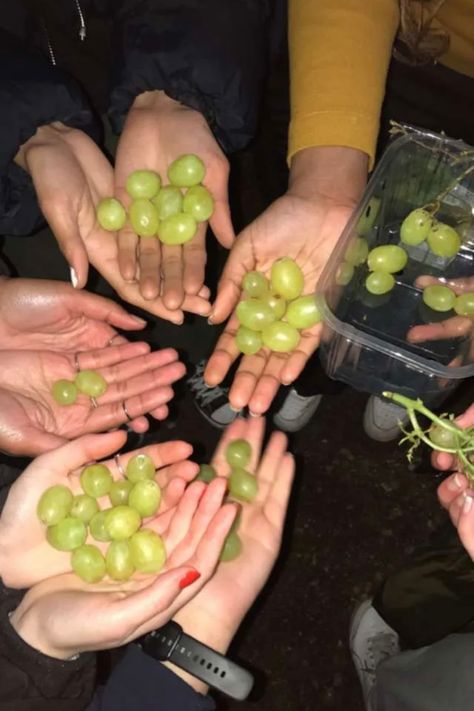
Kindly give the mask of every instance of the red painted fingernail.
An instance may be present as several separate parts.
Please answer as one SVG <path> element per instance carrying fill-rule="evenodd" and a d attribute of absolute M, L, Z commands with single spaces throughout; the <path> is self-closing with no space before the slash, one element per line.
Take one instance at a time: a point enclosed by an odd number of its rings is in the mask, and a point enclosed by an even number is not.
<path fill-rule="evenodd" d="M 184 589 L 192 584 L 201 577 L 201 573 L 196 570 L 191 570 L 180 580 L 179 585 L 180 589 Z"/>

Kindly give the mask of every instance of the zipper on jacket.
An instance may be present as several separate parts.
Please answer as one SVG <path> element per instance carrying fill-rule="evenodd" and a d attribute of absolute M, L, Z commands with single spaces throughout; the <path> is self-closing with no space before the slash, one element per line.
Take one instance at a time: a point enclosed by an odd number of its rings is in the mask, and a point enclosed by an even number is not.
<path fill-rule="evenodd" d="M 78 16 L 79 14 L 80 24 L 79 35 L 81 42 L 82 40 L 83 42 L 86 37 L 86 26 L 81 6 L 79 0 L 75 0 Z"/>
<path fill-rule="evenodd" d="M 81 41 L 85 40 L 87 34 L 87 30 L 81 6 L 79 0 L 74 0 L 79 18 L 80 24 L 79 33 L 79 37 Z M 52 66 L 56 66 L 56 59 L 50 38 L 44 18 L 42 16 L 41 21 L 43 30 L 46 40 L 48 52 Z"/>

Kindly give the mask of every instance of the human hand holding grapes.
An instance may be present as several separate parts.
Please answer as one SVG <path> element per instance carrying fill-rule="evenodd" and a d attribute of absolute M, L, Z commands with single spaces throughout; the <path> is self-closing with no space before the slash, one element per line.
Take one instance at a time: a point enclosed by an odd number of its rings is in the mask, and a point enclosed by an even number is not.
<path fill-rule="evenodd" d="M 469 486 L 468 479 L 462 473 L 457 473 L 447 477 L 438 488 L 438 498 L 440 503 L 449 513 L 452 523 L 456 527 L 461 543 L 470 556 L 474 561 L 474 492 Z M 474 425 L 474 416 L 472 419 Z"/>
<path fill-rule="evenodd" d="M 432 455 L 432 460 L 433 466 L 442 471 L 454 470 L 458 464 L 455 458 L 450 454 L 443 452 L 434 452 Z M 474 426 L 474 402 L 463 414 L 456 418 L 455 423 L 464 429 Z"/>

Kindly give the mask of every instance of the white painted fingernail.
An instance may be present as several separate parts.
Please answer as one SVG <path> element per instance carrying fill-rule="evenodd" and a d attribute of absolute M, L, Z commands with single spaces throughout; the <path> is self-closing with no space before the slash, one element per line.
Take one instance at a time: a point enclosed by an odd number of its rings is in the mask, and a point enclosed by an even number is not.
<path fill-rule="evenodd" d="M 77 288 L 78 282 L 78 280 L 76 272 L 74 268 L 72 267 L 70 267 L 70 275 L 72 286 L 75 288 Z"/>
<path fill-rule="evenodd" d="M 471 496 L 466 496 L 464 501 L 463 508 L 463 513 L 467 515 L 470 511 L 472 507 L 473 501 L 473 497 Z"/>

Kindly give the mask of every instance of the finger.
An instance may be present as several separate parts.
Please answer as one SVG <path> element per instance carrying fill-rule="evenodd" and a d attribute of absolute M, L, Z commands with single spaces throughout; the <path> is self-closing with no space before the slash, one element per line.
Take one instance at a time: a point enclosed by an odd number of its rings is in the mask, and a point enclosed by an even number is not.
<path fill-rule="evenodd" d="M 184 460 L 172 464 L 165 468 L 161 469 L 158 473 L 157 480 L 160 486 L 165 486 L 175 478 L 177 477 L 187 482 L 193 481 L 199 472 L 199 465 L 195 462 Z"/>
<path fill-rule="evenodd" d="M 84 288 L 87 282 L 89 261 L 85 247 L 79 231 L 77 222 L 78 216 L 69 209 L 64 209 L 65 205 L 60 205 L 56 206 L 54 202 L 42 202 L 41 208 L 45 217 L 71 270 L 71 281 L 74 288 L 80 289 Z"/>
<path fill-rule="evenodd" d="M 160 270 L 161 258 L 161 242 L 156 238 L 140 238 L 138 247 L 139 257 L 140 290 L 143 297 L 147 300 L 152 300 L 158 298 L 160 294 L 161 284 Z"/>
<path fill-rule="evenodd" d="M 172 554 L 187 535 L 194 516 L 198 508 L 200 500 L 206 489 L 204 482 L 196 481 L 188 486 L 182 498 L 177 505 L 175 513 L 172 518 L 168 530 L 164 533 L 166 548 L 170 558 L 170 565 L 180 564 L 180 561 L 184 561 L 185 557 L 171 558 Z M 151 521 L 148 526 L 153 528 L 153 521 Z"/>
<path fill-rule="evenodd" d="M 249 248 L 248 243 L 241 241 L 245 234 L 245 229 L 237 239 L 227 260 L 223 273 L 219 282 L 217 296 L 211 314 L 210 319 L 212 323 L 220 323 L 227 318 L 235 307 L 240 298 L 242 281 L 246 273 L 255 268 L 255 260 L 253 254 L 253 250 Z"/>
<path fill-rule="evenodd" d="M 415 326 L 410 329 L 407 334 L 407 341 L 411 343 L 417 343 L 427 341 L 451 338 L 465 337 L 471 333 L 473 328 L 473 320 L 469 318 L 460 316 L 456 316 L 441 322 Z"/>
<path fill-rule="evenodd" d="M 234 409 L 239 410 L 247 406 L 254 392 L 258 382 L 266 367 L 270 356 L 268 349 L 262 349 L 256 354 L 243 357 L 238 368 L 228 395 L 230 404 Z"/>
<path fill-rule="evenodd" d="M 202 286 L 198 293 L 198 296 L 202 297 L 204 300 L 208 301 L 210 297 L 211 293 L 209 288 L 206 285 Z"/>
<path fill-rule="evenodd" d="M 420 289 L 423 289 L 431 285 L 441 284 L 449 287 L 458 295 L 465 293 L 474 291 L 474 277 L 465 277 L 457 279 L 450 279 L 438 278 L 427 275 L 421 275 L 415 281 L 415 286 Z"/>
<path fill-rule="evenodd" d="M 128 224 L 118 232 L 117 239 L 118 250 L 117 255 L 120 274 L 126 282 L 132 282 L 136 281 L 137 271 L 137 255 L 139 238 Z"/>
<path fill-rule="evenodd" d="M 441 471 L 447 471 L 455 467 L 455 458 L 451 455 L 447 453 L 441 452 L 433 452 L 432 457 L 432 463 L 434 467 Z"/>
<path fill-rule="evenodd" d="M 165 405 L 163 405 L 157 408 L 156 408 L 149 413 L 150 416 L 159 421 L 164 421 L 169 415 L 169 408 Z"/>
<path fill-rule="evenodd" d="M 162 274 L 162 297 L 164 305 L 169 309 L 173 310 L 181 307 L 184 299 L 183 278 L 183 262 L 182 247 L 179 245 L 162 245 L 162 262 L 161 266 Z"/>
<path fill-rule="evenodd" d="M 125 472 L 127 465 L 131 458 L 139 454 L 145 454 L 153 460 L 157 474 L 156 478 L 160 487 L 165 487 L 174 476 L 180 476 L 185 479 L 185 468 L 178 473 L 172 466 L 187 465 L 191 465 L 192 471 L 197 473 L 198 466 L 191 462 L 185 461 L 192 455 L 193 449 L 189 443 L 179 440 L 173 440 L 166 442 L 147 446 L 120 455 L 120 462 Z M 116 464 L 112 461 L 107 463 L 118 476 L 122 477 L 121 472 L 117 471 Z"/>
<path fill-rule="evenodd" d="M 99 321 L 103 321 L 117 328 L 125 330 L 134 330 L 143 328 L 146 324 L 145 320 L 137 316 L 128 313 L 117 303 L 104 297 L 84 291 L 82 291 L 77 294 L 73 303 L 74 308 L 79 312 L 83 312 L 85 316 Z"/>
<path fill-rule="evenodd" d="M 235 338 L 236 331 L 238 327 L 238 322 L 235 314 L 229 321 L 224 331 L 219 338 L 212 354 L 206 366 L 203 377 L 207 385 L 212 387 L 222 382 L 233 363 L 240 356 L 240 352 L 237 346 Z"/>
<path fill-rule="evenodd" d="M 248 427 L 248 420 L 241 418 L 236 418 L 225 430 L 216 448 L 211 461 L 212 465 L 220 477 L 228 477 L 230 473 L 230 467 L 225 456 L 228 445 L 233 440 L 246 438 Z"/>
<path fill-rule="evenodd" d="M 285 435 L 281 432 L 273 432 L 266 447 L 256 473 L 259 485 L 258 498 L 259 503 L 265 501 L 274 483 L 282 458 L 286 452 L 288 441 Z"/>
<path fill-rule="evenodd" d="M 452 502 L 464 491 L 468 488 L 468 481 L 466 477 L 459 473 L 455 473 L 444 480 L 438 488 L 437 492 L 439 501 L 443 508 L 448 509 Z"/>
<path fill-rule="evenodd" d="M 468 490 L 465 494 L 458 521 L 458 535 L 466 551 L 467 551 L 471 558 L 474 558 L 474 509 L 473 505 L 474 501 L 474 491 Z"/>
<path fill-rule="evenodd" d="M 183 496 L 187 485 L 186 481 L 177 476 L 172 479 L 167 486 L 162 489 L 162 497 L 159 509 L 160 517 L 168 511 L 176 507 Z"/>
<path fill-rule="evenodd" d="M 199 293 L 204 283 L 205 267 L 207 258 L 206 251 L 206 235 L 207 223 L 201 223 L 194 238 L 183 245 L 183 281 L 184 291 L 188 294 L 195 295 Z"/>
<path fill-rule="evenodd" d="M 41 456 L 41 466 L 44 471 L 48 473 L 49 479 L 52 473 L 63 476 L 65 471 L 72 471 L 82 466 L 86 463 L 104 458 L 112 454 L 125 444 L 127 436 L 124 432 L 118 430 L 104 434 L 88 434 L 81 437 L 48 454 Z"/>
<path fill-rule="evenodd" d="M 170 401 L 174 395 L 173 390 L 169 387 L 159 387 L 129 398 L 127 400 L 101 405 L 96 409 L 91 410 L 90 414 L 86 422 L 87 431 L 98 431 L 107 430 L 127 423 L 142 415 L 146 415 L 149 411 Z"/>
<path fill-rule="evenodd" d="M 149 429 L 149 423 L 147 417 L 143 416 L 138 417 L 129 422 L 129 429 L 134 432 L 139 434 L 147 432 Z"/>
<path fill-rule="evenodd" d="M 197 295 L 186 294 L 184 300 L 182 304 L 182 309 L 187 312 L 206 317 L 208 316 L 211 310 L 211 305 L 207 299 Z"/>
<path fill-rule="evenodd" d="M 291 384 L 302 372 L 308 360 L 318 347 L 320 342 L 322 331 L 322 325 L 318 324 L 312 328 L 305 331 L 301 334 L 300 341 L 296 350 L 291 353 L 281 373 L 281 382 L 286 385 Z"/>
<path fill-rule="evenodd" d="M 267 518 L 277 530 L 282 530 L 287 511 L 293 483 L 295 471 L 295 464 L 293 456 L 290 453 L 286 452 L 279 462 L 270 492 L 268 494 L 264 506 L 264 512 Z"/>
<path fill-rule="evenodd" d="M 459 523 L 468 491 L 466 490 L 452 501 L 448 509 L 448 512 L 452 523 L 457 529 L 459 524 Z"/>
<path fill-rule="evenodd" d="M 89 369 L 94 370 L 103 369 L 118 363 L 141 356 L 150 352 L 150 346 L 144 342 L 138 342 L 134 343 L 130 343 L 114 345 L 94 350 L 81 352 L 76 354 L 77 362 L 81 370 Z M 111 378 L 113 375 L 114 371 L 110 370 Z"/>
<path fill-rule="evenodd" d="M 228 198 L 227 181 L 222 190 L 214 194 L 215 203 L 213 213 L 209 221 L 209 223 L 213 233 L 220 244 L 227 249 L 231 248 L 235 239 L 235 234 L 232 222 L 230 208 Z"/>
<path fill-rule="evenodd" d="M 281 383 L 282 372 L 286 365 L 291 354 L 272 353 L 269 357 L 262 374 L 258 380 L 248 404 L 251 415 L 261 415 L 266 412 L 277 393 L 280 387 Z"/>
<path fill-rule="evenodd" d="M 178 361 L 167 365 L 152 369 L 148 369 L 144 372 L 134 375 L 132 363 L 129 368 L 125 367 L 119 367 L 117 371 L 132 371 L 129 376 L 122 376 L 118 382 L 109 386 L 106 391 L 101 397 L 97 399 L 99 405 L 103 405 L 112 403 L 133 397 L 154 389 L 171 385 L 178 380 L 183 377 L 186 371 L 185 365 Z"/>

